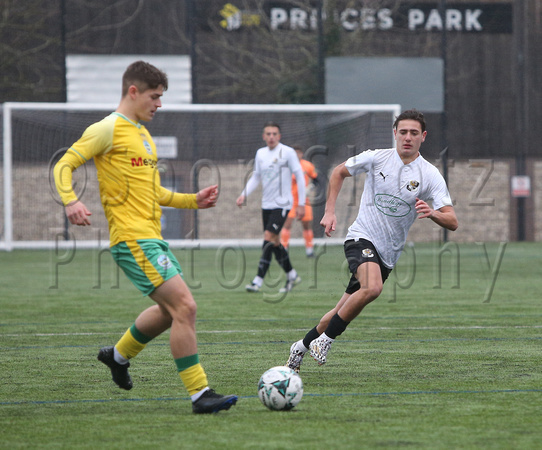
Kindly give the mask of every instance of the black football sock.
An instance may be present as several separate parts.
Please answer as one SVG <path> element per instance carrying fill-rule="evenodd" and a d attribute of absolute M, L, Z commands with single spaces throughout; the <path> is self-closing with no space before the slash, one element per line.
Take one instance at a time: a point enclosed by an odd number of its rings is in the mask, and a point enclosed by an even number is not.
<path fill-rule="evenodd" d="M 288 273 L 292 270 L 292 266 L 289 257 L 288 253 L 282 244 L 278 245 L 280 246 L 273 247 L 273 251 L 277 260 L 277 261 L 286 273 Z"/>
<path fill-rule="evenodd" d="M 316 325 L 314 328 L 309 331 L 303 339 L 303 345 L 308 349 L 312 341 L 320 336 L 320 334 L 317 330 L 317 329 Z"/>
<path fill-rule="evenodd" d="M 273 244 L 269 241 L 264 240 L 262 248 L 262 254 L 259 262 L 257 275 L 263 279 L 267 272 L 270 265 L 271 260 L 273 251 Z"/>
<path fill-rule="evenodd" d="M 343 333 L 350 322 L 345 321 L 336 313 L 331 319 L 325 332 L 326 336 L 332 339 L 334 339 L 338 336 Z"/>

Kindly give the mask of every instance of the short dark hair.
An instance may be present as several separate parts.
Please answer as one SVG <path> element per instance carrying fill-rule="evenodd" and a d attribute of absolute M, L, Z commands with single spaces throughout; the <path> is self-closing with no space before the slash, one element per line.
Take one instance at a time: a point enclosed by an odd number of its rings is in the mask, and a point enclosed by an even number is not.
<path fill-rule="evenodd" d="M 281 131 L 280 127 L 277 123 L 272 121 L 269 121 L 265 123 L 263 129 L 267 128 L 268 127 L 276 127 L 279 131 L 279 132 Z"/>
<path fill-rule="evenodd" d="M 422 132 L 426 132 L 426 124 L 425 119 L 423 113 L 415 109 L 411 109 L 402 112 L 399 116 L 397 116 L 393 126 L 394 129 L 397 129 L 398 123 L 403 120 L 414 120 L 419 122 L 422 128 Z"/>
<path fill-rule="evenodd" d="M 124 97 L 127 93 L 130 86 L 134 85 L 142 92 L 143 92 L 149 89 L 156 89 L 161 85 L 165 91 L 168 87 L 168 81 L 167 74 L 154 66 L 146 62 L 140 60 L 129 65 L 123 75 L 122 82 L 122 96 Z"/>

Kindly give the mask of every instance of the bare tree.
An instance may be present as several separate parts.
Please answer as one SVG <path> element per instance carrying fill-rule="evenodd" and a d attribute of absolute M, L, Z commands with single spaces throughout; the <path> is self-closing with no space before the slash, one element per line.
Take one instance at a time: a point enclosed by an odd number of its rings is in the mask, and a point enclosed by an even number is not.
<path fill-rule="evenodd" d="M 3 0 L 0 4 L 0 102 L 24 100 L 29 101 L 40 101 L 49 100 L 60 101 L 64 100 L 64 63 L 60 30 L 61 22 L 60 6 L 58 2 L 38 0 L 28 0 L 24 2 L 16 0 Z"/>

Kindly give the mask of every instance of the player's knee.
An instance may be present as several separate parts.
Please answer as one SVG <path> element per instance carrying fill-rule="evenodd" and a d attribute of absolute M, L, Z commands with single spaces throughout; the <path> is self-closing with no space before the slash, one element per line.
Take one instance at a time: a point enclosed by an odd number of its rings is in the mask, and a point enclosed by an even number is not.
<path fill-rule="evenodd" d="M 367 286 L 365 287 L 361 286 L 359 290 L 357 290 L 354 294 L 358 304 L 366 305 L 374 300 L 379 297 L 382 291 L 382 286 Z"/>
<path fill-rule="evenodd" d="M 174 319 L 181 321 L 195 321 L 196 316 L 197 312 L 197 305 L 195 301 L 192 296 L 186 296 L 182 295 L 178 300 L 173 307 L 172 315 Z"/>
<path fill-rule="evenodd" d="M 197 305 L 193 298 L 189 299 L 191 300 L 185 303 L 185 309 L 187 316 L 192 317 L 195 319 L 197 311 Z"/>
<path fill-rule="evenodd" d="M 379 297 L 382 292 L 382 286 L 374 287 L 374 286 L 367 289 L 366 298 L 370 303 L 372 301 Z"/>

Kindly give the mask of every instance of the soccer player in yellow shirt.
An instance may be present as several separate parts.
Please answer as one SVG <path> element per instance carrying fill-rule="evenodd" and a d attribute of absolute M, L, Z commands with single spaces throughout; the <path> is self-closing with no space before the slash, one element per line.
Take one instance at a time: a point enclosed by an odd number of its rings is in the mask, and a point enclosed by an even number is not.
<path fill-rule="evenodd" d="M 230 408 L 239 399 L 234 395 L 221 396 L 209 388 L 206 374 L 199 361 L 195 327 L 197 307 L 190 291 L 183 279 L 181 267 L 161 235 L 161 206 L 197 209 L 215 207 L 219 186 L 210 186 L 194 194 L 173 193 L 161 186 L 157 163 L 156 147 L 148 131 L 140 122 L 152 120 L 161 103 L 161 98 L 168 85 L 167 75 L 152 65 L 138 60 L 127 67 L 122 80 L 122 98 L 116 111 L 86 129 L 81 138 L 70 147 L 54 168 L 55 183 L 64 205 L 66 214 L 71 224 L 82 226 L 90 225 L 90 212 L 74 193 L 72 186 L 72 172 L 93 157 L 97 170 L 101 200 L 109 226 L 111 252 L 114 259 L 127 276 L 144 295 L 148 295 L 156 304 L 144 310 L 116 344 L 99 350 L 98 359 L 110 368 L 113 381 L 121 388 L 130 390 L 133 385 L 128 370 L 130 359 L 134 357 L 154 338 L 170 328 L 171 351 L 181 379 L 192 398 L 193 413 L 211 413 Z"/>

